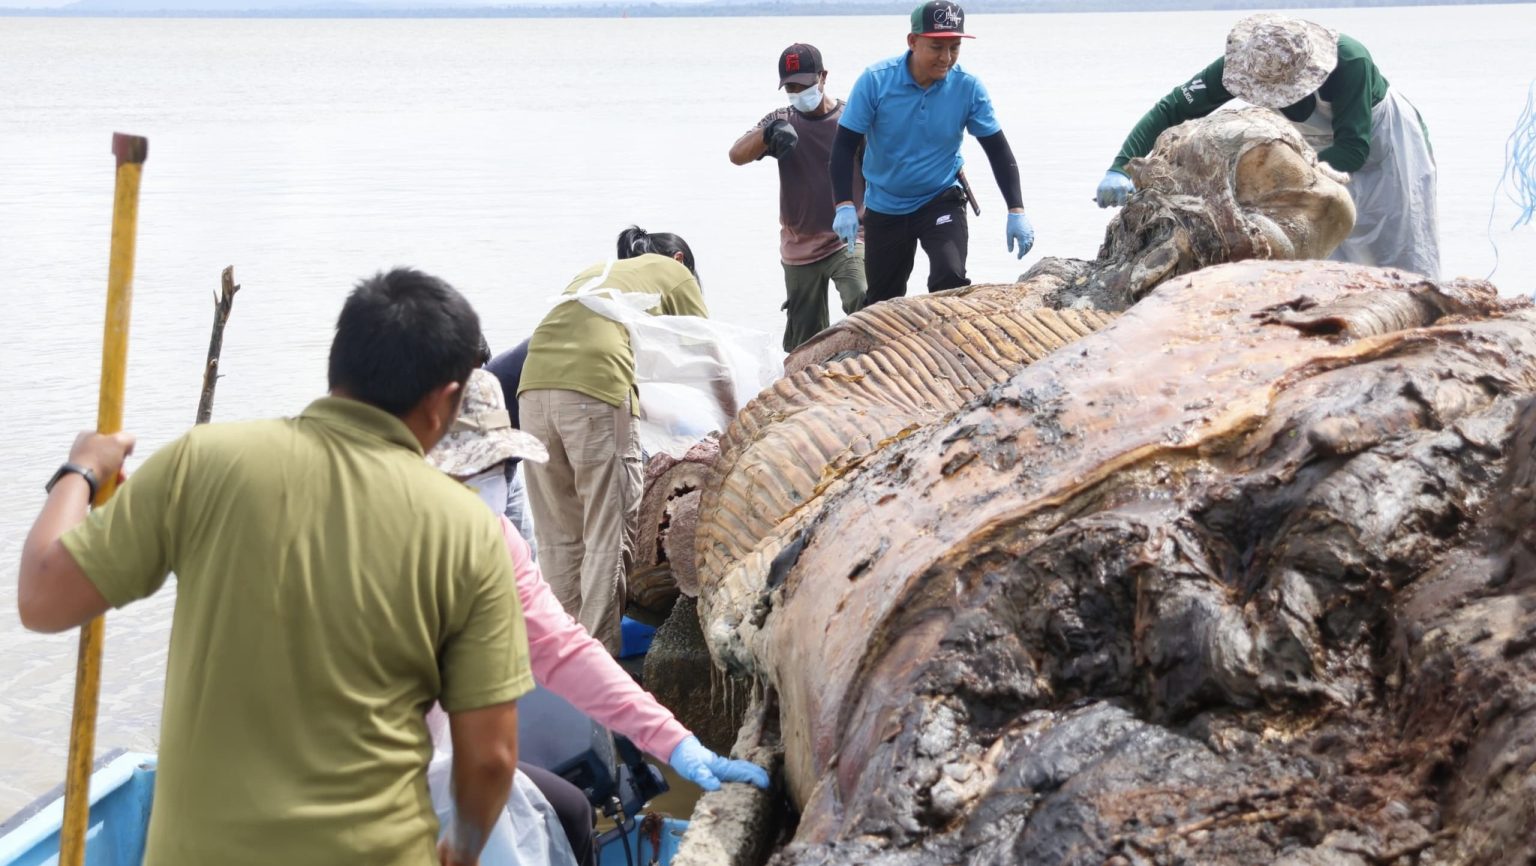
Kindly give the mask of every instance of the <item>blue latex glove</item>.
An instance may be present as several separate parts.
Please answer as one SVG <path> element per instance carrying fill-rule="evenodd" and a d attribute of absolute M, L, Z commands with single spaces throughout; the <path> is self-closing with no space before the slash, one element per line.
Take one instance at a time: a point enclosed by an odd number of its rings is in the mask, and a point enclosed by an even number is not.
<path fill-rule="evenodd" d="M 1035 235 L 1031 224 L 1025 214 L 1009 212 L 1007 216 L 1007 224 L 1006 228 L 1008 251 L 1014 251 L 1017 244 L 1017 258 L 1022 259 L 1033 246 Z"/>
<path fill-rule="evenodd" d="M 844 204 L 837 207 L 834 215 L 833 226 L 834 231 L 846 245 L 848 255 L 854 255 L 858 228 L 858 219 L 856 209 L 852 204 Z"/>
<path fill-rule="evenodd" d="M 1096 199 L 1098 204 L 1101 208 L 1124 206 L 1130 195 L 1135 192 L 1135 185 L 1125 173 L 1112 169 L 1106 172 L 1097 189 Z"/>
<path fill-rule="evenodd" d="M 769 776 L 763 768 L 746 761 L 723 758 L 704 747 L 696 736 L 690 735 L 678 744 L 668 761 L 672 768 L 680 775 L 707 791 L 715 791 L 721 787 L 721 782 L 735 782 L 750 783 L 763 789 L 769 788 Z"/>

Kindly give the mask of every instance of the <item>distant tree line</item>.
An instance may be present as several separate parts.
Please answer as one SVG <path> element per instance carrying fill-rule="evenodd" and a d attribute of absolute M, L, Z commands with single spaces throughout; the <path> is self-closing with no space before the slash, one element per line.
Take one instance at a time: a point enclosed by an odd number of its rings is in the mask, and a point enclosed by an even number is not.
<path fill-rule="evenodd" d="M 88 0 L 65 7 L 45 9 L 0 9 L 0 16 L 263 17 L 275 18 L 336 17 L 379 18 L 598 18 L 637 17 L 735 17 L 845 15 L 905 15 L 911 10 L 911 0 L 858 0 L 799 3 L 795 0 L 717 0 L 707 3 L 635 3 L 613 2 L 558 5 L 435 7 L 378 6 L 365 3 L 318 0 L 311 5 L 268 8 L 202 10 L 184 7 L 188 0 L 179 0 L 176 8 L 153 8 L 154 0 Z M 971 12 L 1014 13 L 1235 10 L 1275 8 L 1275 0 L 971 0 L 965 4 Z M 1284 0 L 1287 8 L 1471 5 L 1507 3 L 1512 0 Z"/>

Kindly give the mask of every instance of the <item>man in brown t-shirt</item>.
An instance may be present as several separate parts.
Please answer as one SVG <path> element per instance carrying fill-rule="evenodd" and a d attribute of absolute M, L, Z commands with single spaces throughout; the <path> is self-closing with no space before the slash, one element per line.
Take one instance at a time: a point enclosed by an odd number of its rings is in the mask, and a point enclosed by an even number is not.
<path fill-rule="evenodd" d="M 782 346 L 787 353 L 829 326 L 826 292 L 829 280 L 837 286 L 844 312 L 850 314 L 860 307 L 866 288 L 862 241 L 856 243 L 854 256 L 844 254 L 846 247 L 832 228 L 833 198 L 828 170 L 832 144 L 844 104 L 825 93 L 827 74 L 816 47 L 798 42 L 783 51 L 778 63 L 780 86 L 788 94 L 791 105 L 771 112 L 733 144 L 728 155 L 734 164 L 744 165 L 770 155 L 778 160 L 780 181 L 781 256 L 785 272 L 787 319 Z M 862 208 L 862 182 L 854 191 L 855 203 Z"/>

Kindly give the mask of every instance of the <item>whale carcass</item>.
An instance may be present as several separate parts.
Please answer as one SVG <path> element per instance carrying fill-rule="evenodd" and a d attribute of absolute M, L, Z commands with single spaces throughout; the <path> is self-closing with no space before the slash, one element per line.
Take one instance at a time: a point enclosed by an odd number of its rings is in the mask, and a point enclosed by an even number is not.
<path fill-rule="evenodd" d="M 1483 805 L 1529 817 L 1536 804 L 1528 773 L 1536 756 L 1536 658 L 1530 657 L 1536 576 L 1511 567 L 1468 573 L 1510 550 L 1491 522 L 1516 506 L 1520 455 L 1508 445 L 1521 398 L 1536 389 L 1536 314 L 1500 303 L 1488 286 L 1431 284 L 1354 265 L 1249 263 L 1212 268 L 1159 289 L 1108 327 L 1036 363 L 948 420 L 905 437 L 834 494 L 801 530 L 793 557 L 760 586 L 706 593 L 709 630 L 719 658 L 762 679 L 776 691 L 789 786 L 804 815 L 786 862 L 1103 862 L 1112 856 L 1236 863 L 1307 851 L 1372 858 L 1409 846 L 1473 849 L 1452 862 L 1501 862 L 1494 853 L 1532 848 L 1528 823 L 1485 824 L 1454 792 L 1462 787 Z M 1493 764 L 1524 797 L 1503 801 L 1480 790 Z"/>
<path fill-rule="evenodd" d="M 802 818 L 779 863 L 1513 863 L 1536 858 L 1536 535 L 1532 499 L 1536 475 L 1536 313 L 1477 282 L 1429 282 L 1413 275 L 1349 265 L 1254 261 L 1202 268 L 1206 254 L 1255 259 L 1286 244 L 1305 252 L 1339 208 L 1324 178 L 1300 176 L 1297 223 L 1287 224 L 1275 193 L 1254 219 L 1191 218 L 1212 196 L 1161 222 L 1115 226 L 1095 263 L 1046 263 L 1017 285 L 970 292 L 1013 299 L 981 318 L 1056 308 L 1093 314 L 1129 308 L 1011 366 L 984 357 L 966 388 L 917 390 L 887 355 L 873 359 L 897 395 L 859 398 L 907 420 L 860 450 L 799 449 L 788 472 L 782 444 L 750 454 L 778 424 L 804 424 L 815 408 L 784 411 L 805 390 L 812 408 L 839 401 L 834 370 L 887 349 L 852 326 L 823 340 L 833 347 L 748 408 L 723 438 L 697 531 L 701 618 L 718 662 L 761 683 L 772 697 L 789 792 Z M 939 315 L 914 328 L 932 361 L 936 346 L 976 360 Z M 1117 261 L 1115 241 L 1137 237 L 1141 254 Z M 730 512 L 755 507 L 762 513 L 749 525 Z"/>

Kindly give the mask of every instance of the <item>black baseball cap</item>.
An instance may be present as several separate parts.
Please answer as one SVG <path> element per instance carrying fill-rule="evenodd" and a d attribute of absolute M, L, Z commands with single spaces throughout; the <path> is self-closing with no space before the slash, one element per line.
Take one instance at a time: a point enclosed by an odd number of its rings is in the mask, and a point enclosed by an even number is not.
<path fill-rule="evenodd" d="M 790 83 L 809 86 L 817 83 L 820 74 L 824 68 L 819 50 L 812 45 L 801 43 L 797 43 L 786 48 L 779 59 L 778 68 L 781 88 Z"/>
<path fill-rule="evenodd" d="M 965 14 L 960 6 L 950 0 L 930 0 L 913 10 L 911 17 L 911 31 L 913 35 L 935 38 L 975 38 L 964 33 L 964 20 Z"/>

